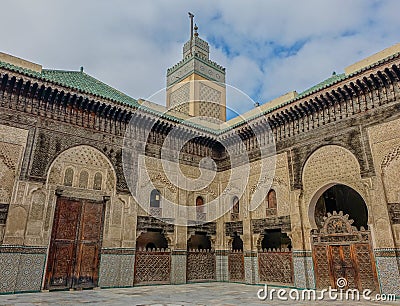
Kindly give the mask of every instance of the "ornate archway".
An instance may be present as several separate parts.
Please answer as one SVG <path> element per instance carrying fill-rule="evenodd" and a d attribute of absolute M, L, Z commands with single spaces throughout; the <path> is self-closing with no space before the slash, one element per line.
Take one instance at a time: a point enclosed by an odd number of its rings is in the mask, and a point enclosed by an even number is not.
<path fill-rule="evenodd" d="M 331 184 L 328 189 L 324 189 L 319 193 L 319 197 L 315 205 L 314 215 L 314 219 L 317 229 L 312 230 L 311 235 L 311 239 L 317 288 L 326 288 L 330 286 L 337 289 L 337 280 L 345 277 L 348 288 L 378 290 L 377 277 L 374 258 L 371 245 L 371 233 L 368 227 L 368 209 L 364 200 L 358 192 L 348 186 L 340 184 Z"/>
<path fill-rule="evenodd" d="M 66 150 L 56 157 L 49 169 L 47 179 L 47 188 L 55 196 L 50 204 L 55 206 L 54 218 L 51 235 L 44 288 L 52 290 L 56 290 L 76 288 L 92 288 L 98 286 L 100 259 L 100 250 L 103 244 L 103 232 L 106 206 L 110 207 L 110 196 L 115 194 L 116 177 L 114 169 L 106 156 L 98 150 L 90 146 L 80 145 Z"/>

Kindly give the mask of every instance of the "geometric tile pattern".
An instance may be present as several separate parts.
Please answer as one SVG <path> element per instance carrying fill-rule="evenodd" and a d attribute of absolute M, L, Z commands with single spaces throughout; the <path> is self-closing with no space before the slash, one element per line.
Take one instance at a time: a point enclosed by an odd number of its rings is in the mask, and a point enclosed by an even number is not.
<path fill-rule="evenodd" d="M 174 284 L 185 284 L 186 282 L 186 263 L 187 261 L 186 254 L 174 254 L 174 252 L 173 251 L 171 258 L 171 283 Z"/>
<path fill-rule="evenodd" d="M 0 293 L 10 293 L 14 292 L 15 285 L 17 277 L 19 258 L 20 254 L 6 253 L 0 253 Z"/>
<path fill-rule="evenodd" d="M 304 256 L 305 263 L 305 267 L 307 284 L 306 288 L 316 289 L 315 276 L 314 269 L 313 260 L 311 256 L 306 256 L 305 258 Z"/>
<path fill-rule="evenodd" d="M 245 282 L 247 284 L 257 284 L 259 283 L 258 268 L 258 262 L 257 253 L 253 253 L 249 254 L 245 254 L 244 258 Z"/>
<path fill-rule="evenodd" d="M 228 281 L 228 256 L 221 254 L 217 254 L 216 259 L 216 273 L 217 281 Z"/>
<path fill-rule="evenodd" d="M 294 279 L 296 288 L 300 288 L 315 289 L 315 283 L 314 270 L 313 261 L 311 256 L 298 256 L 298 255 L 293 257 Z"/>
<path fill-rule="evenodd" d="M 381 293 L 384 294 L 396 294 L 397 297 L 400 297 L 400 285 L 399 287 L 400 282 L 399 267 L 398 268 L 396 257 L 380 257 L 376 256 L 376 265 L 378 272 L 378 276 L 380 285 Z"/>
<path fill-rule="evenodd" d="M 31 254 L 9 253 L 0 253 L 0 293 L 10 293 L 27 292 L 40 291 L 43 276 L 46 254 Z"/>
<path fill-rule="evenodd" d="M 99 273 L 99 287 L 105 288 L 118 287 L 129 287 L 133 286 L 134 272 L 135 255 L 131 254 L 101 254 L 100 266 Z"/>
<path fill-rule="evenodd" d="M 25 292 L 40 291 L 44 270 L 46 254 L 20 254 L 19 268 L 18 272 L 16 285 L 15 292 Z"/>

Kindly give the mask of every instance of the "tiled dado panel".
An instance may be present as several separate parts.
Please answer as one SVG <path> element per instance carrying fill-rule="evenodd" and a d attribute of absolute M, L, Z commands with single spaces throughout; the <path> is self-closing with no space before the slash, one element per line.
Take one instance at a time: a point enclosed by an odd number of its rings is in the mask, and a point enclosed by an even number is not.
<path fill-rule="evenodd" d="M 309 251 L 293 251 L 293 263 L 294 275 L 295 287 L 299 288 L 303 288 L 314 289 L 316 285 L 315 286 L 314 265 L 313 267 L 312 253 Z"/>
<path fill-rule="evenodd" d="M 47 248 L 12 247 L 0 247 L 0 293 L 9 293 L 28 292 L 41 291 L 42 283 Z"/>
<path fill-rule="evenodd" d="M 258 260 L 257 253 L 255 252 L 245 252 L 244 257 L 245 280 L 245 283 L 250 284 L 258 284 L 259 282 Z"/>
<path fill-rule="evenodd" d="M 400 297 L 400 273 L 398 264 L 396 254 L 399 254 L 399 250 L 391 249 L 377 249 L 379 250 L 374 250 L 379 283 L 380 285 L 380 290 L 382 294 L 394 294 L 398 297 Z"/>
<path fill-rule="evenodd" d="M 185 284 L 186 282 L 186 278 L 187 256 L 187 252 L 184 250 L 173 250 L 171 254 L 171 284 Z"/>
<path fill-rule="evenodd" d="M 222 250 L 216 250 L 216 280 L 219 281 L 227 281 L 229 280 L 228 273 L 228 251 Z"/>
<path fill-rule="evenodd" d="M 134 278 L 135 249 L 103 249 L 102 252 L 100 261 L 99 282 L 99 286 L 104 288 L 115 287 L 129 287 L 133 286 Z"/>

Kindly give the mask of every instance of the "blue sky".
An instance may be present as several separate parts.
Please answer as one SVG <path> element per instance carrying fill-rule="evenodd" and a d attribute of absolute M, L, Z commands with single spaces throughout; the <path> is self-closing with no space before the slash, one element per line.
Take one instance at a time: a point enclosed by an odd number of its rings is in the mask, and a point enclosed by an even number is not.
<path fill-rule="evenodd" d="M 67 1 L 35 0 L 16 0 L 2 3 L 2 24 L 7 26 L 7 30 L 2 32 L 1 51 L 42 64 L 46 68 L 77 70 L 83 65 L 86 72 L 135 98 L 146 98 L 165 87 L 166 70 L 181 59 L 183 43 L 189 38 L 189 24 L 188 11 L 194 13 L 200 36 L 211 44 L 211 59 L 226 67 L 227 83 L 243 91 L 256 101 L 263 103 L 293 90 L 300 92 L 329 77 L 333 71 L 341 73 L 348 65 L 394 44 L 400 42 L 400 19 L 398 15 L 400 4 L 397 0 L 380 1 L 376 0 L 315 0 L 293 1 L 285 0 L 209 1 L 167 0 L 141 1 L 123 0 L 107 1 L 103 0 Z M 240 113 L 253 108 L 252 102 L 237 99 L 227 100 L 228 105 Z"/>

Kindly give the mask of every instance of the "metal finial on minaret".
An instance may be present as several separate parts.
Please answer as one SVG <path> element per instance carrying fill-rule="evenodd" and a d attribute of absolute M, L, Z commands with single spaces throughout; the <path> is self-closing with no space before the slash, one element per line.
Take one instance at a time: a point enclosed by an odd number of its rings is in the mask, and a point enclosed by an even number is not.
<path fill-rule="evenodd" d="M 198 37 L 197 36 L 199 35 L 197 31 L 198 29 L 197 23 L 196 25 L 195 23 L 194 30 L 194 36 Z"/>
<path fill-rule="evenodd" d="M 188 12 L 190 20 L 191 20 L 191 25 L 190 23 L 191 28 L 190 41 L 190 53 L 192 56 L 193 52 L 192 54 L 192 49 L 193 33 L 193 22 L 194 14 L 193 14 L 190 12 Z"/>

